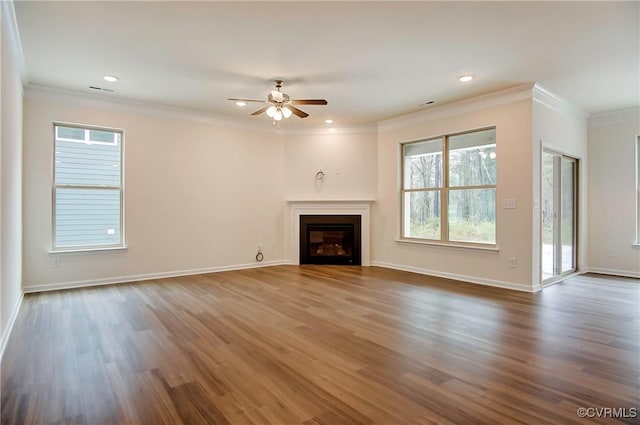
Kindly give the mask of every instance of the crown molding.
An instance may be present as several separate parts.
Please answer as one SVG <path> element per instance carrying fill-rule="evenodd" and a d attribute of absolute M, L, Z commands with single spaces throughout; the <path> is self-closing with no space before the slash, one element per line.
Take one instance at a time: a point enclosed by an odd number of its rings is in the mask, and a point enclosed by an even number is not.
<path fill-rule="evenodd" d="M 17 72 L 23 87 L 29 84 L 26 64 L 18 29 L 13 0 L 6 0 L 4 1 L 0 1 L 0 6 L 2 9 L 0 14 L 2 21 L 2 27 L 6 27 L 7 31 L 3 33 L 9 38 L 9 46 L 14 50 Z"/>
<path fill-rule="evenodd" d="M 532 93 L 533 101 L 536 102 L 562 114 L 571 116 L 583 122 L 586 122 L 588 118 L 588 114 L 584 111 L 563 98 L 551 92 L 543 87 L 539 84 L 535 83 L 532 88 Z"/>
<path fill-rule="evenodd" d="M 358 134 L 356 135 L 369 134 L 377 134 L 378 129 L 377 124 L 373 123 L 373 124 L 364 125 L 353 127 L 325 127 L 303 128 L 281 129 L 281 133 L 286 136 L 307 135 L 351 135 Z"/>
<path fill-rule="evenodd" d="M 282 128 L 274 130 L 273 126 L 265 126 L 263 122 L 248 121 L 240 118 L 177 107 L 116 97 L 107 93 L 91 93 L 34 84 L 25 85 L 25 98 L 54 100 L 58 102 L 117 111 L 156 116 L 163 118 L 176 118 L 220 126 L 283 136 L 375 134 L 399 128 L 442 119 L 509 104 L 524 100 L 532 100 L 540 104 L 583 121 L 589 120 L 589 125 L 617 121 L 630 121 L 638 117 L 639 108 L 631 108 L 623 110 L 596 114 L 590 117 L 583 111 L 567 101 L 552 93 L 535 83 L 530 83 L 438 106 L 425 111 L 421 111 L 374 123 L 351 127 Z"/>
<path fill-rule="evenodd" d="M 590 115 L 588 120 L 589 126 L 593 126 L 604 125 L 613 123 L 632 122 L 640 122 L 640 106 L 618 110 L 602 112 Z"/>
<path fill-rule="evenodd" d="M 490 108 L 501 106 L 532 98 L 532 91 L 535 83 L 527 83 L 521 85 L 485 94 L 430 108 L 427 110 L 416 112 L 395 118 L 381 121 L 378 124 L 379 131 L 384 132 L 408 126 L 415 125 L 429 121 L 433 121 L 469 113 Z"/>
<path fill-rule="evenodd" d="M 63 104 L 110 110 L 111 111 L 131 113 L 162 118 L 181 119 L 189 121 L 226 127 L 273 134 L 273 128 L 250 122 L 233 117 L 213 114 L 200 111 L 140 101 L 124 98 L 116 97 L 107 93 L 91 93 L 58 88 L 54 87 L 31 84 L 25 88 L 25 98 L 30 99 L 54 101 Z"/>
<path fill-rule="evenodd" d="M 377 126 L 373 124 L 354 127 L 340 127 L 286 128 L 274 129 L 274 126 L 265 125 L 264 121 L 255 121 L 246 119 L 194 110 L 118 97 L 105 93 L 93 93 L 59 88 L 34 84 L 25 87 L 25 98 L 30 99 L 48 100 L 64 104 L 80 105 L 86 107 L 154 116 L 164 118 L 174 118 L 231 128 L 282 136 L 319 135 L 377 134 Z"/>

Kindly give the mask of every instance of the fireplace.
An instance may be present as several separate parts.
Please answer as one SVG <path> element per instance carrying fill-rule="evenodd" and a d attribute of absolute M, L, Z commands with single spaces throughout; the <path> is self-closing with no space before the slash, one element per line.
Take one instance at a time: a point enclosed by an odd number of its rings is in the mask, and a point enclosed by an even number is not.
<path fill-rule="evenodd" d="M 300 215 L 300 264 L 325 264 L 348 265 L 361 265 L 361 215 Z"/>
<path fill-rule="evenodd" d="M 306 216 L 321 216 L 325 217 L 334 215 L 339 216 L 341 215 L 360 216 L 360 233 L 354 231 L 356 235 L 360 240 L 360 265 L 365 266 L 371 266 L 370 249 L 370 209 L 374 199 L 313 200 L 303 199 L 301 200 L 287 200 L 290 210 L 290 224 L 291 228 L 288 246 L 292 264 L 301 264 L 300 251 L 300 243 L 302 236 L 306 231 L 302 232 L 301 225 L 301 217 Z"/>

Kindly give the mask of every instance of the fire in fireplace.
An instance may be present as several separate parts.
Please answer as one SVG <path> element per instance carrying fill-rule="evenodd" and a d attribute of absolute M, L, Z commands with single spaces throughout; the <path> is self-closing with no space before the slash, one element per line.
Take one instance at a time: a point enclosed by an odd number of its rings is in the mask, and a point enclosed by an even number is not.
<path fill-rule="evenodd" d="M 361 215 L 300 215 L 300 264 L 323 264 L 356 265 L 361 265 Z"/>

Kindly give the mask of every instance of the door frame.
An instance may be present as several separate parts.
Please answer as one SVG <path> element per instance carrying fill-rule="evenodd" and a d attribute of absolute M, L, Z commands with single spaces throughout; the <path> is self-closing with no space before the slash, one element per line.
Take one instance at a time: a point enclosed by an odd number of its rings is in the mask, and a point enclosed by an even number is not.
<path fill-rule="evenodd" d="M 552 148 L 542 147 L 542 156 L 549 154 L 553 155 L 554 160 L 553 169 L 554 170 L 553 181 L 554 187 L 560 187 L 558 191 L 554 190 L 553 195 L 554 208 L 553 249 L 553 276 L 544 279 L 544 246 L 541 236 L 540 243 L 540 253 L 541 257 L 540 266 L 541 285 L 543 288 L 552 285 L 578 273 L 579 267 L 579 214 L 580 197 L 579 193 L 580 183 L 580 158 L 559 151 Z M 572 221 L 573 225 L 572 240 L 572 262 L 573 266 L 570 270 L 562 271 L 562 223 L 562 165 L 562 158 L 568 159 L 574 163 L 573 172 L 573 183 L 572 187 L 573 195 L 573 202 Z M 542 157 L 541 159 L 541 171 L 540 175 L 542 180 L 544 171 Z M 543 229 L 542 221 L 543 217 L 541 212 L 540 217 L 540 227 L 542 233 Z M 541 201 L 544 202 L 542 195 L 542 185 L 541 188 Z"/>

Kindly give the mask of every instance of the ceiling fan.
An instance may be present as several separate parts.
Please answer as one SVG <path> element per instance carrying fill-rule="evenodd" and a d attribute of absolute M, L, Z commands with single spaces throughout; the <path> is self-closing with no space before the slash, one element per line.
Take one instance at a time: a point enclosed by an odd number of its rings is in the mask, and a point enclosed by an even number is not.
<path fill-rule="evenodd" d="M 268 104 L 250 115 L 259 115 L 266 112 L 267 116 L 278 122 L 284 118 L 289 118 L 292 114 L 304 119 L 310 115 L 293 105 L 327 105 L 327 100 L 323 99 L 291 99 L 287 94 L 280 91 L 283 81 L 281 80 L 275 80 L 274 83 L 276 90 L 271 90 L 266 101 L 262 100 L 231 98 L 227 99 L 238 103 L 242 102 L 244 103 L 251 102 L 264 103 Z"/>

